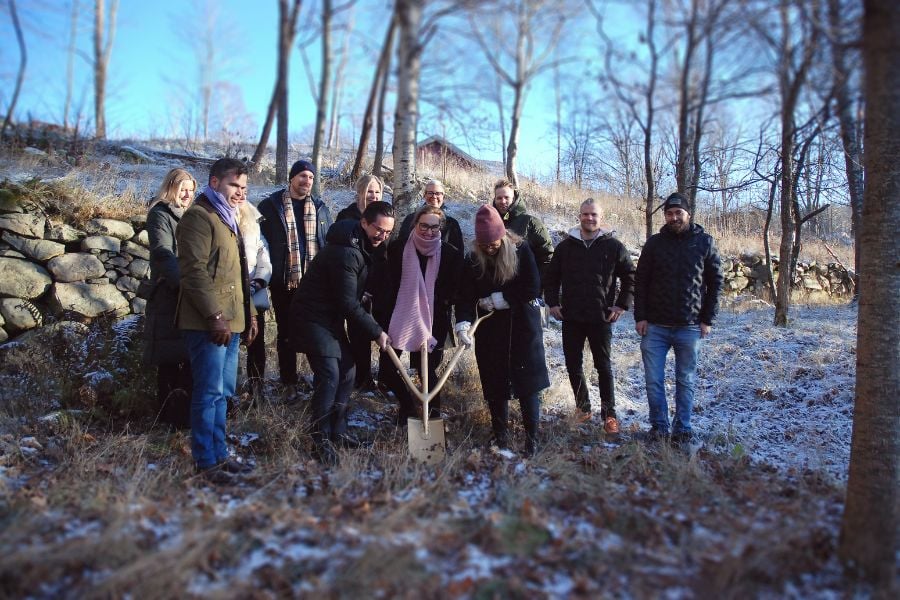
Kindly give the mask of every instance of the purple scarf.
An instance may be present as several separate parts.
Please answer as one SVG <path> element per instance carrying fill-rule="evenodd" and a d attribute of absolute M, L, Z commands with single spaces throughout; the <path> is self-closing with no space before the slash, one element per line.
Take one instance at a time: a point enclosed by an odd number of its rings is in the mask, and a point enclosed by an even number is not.
<path fill-rule="evenodd" d="M 230 206 L 223 195 L 207 185 L 202 193 L 210 202 L 216 212 L 221 218 L 231 229 L 236 234 L 238 233 L 237 216 L 237 208 Z"/>
<path fill-rule="evenodd" d="M 419 351 L 424 343 L 429 353 L 437 345 L 437 341 L 431 334 L 434 311 L 434 292 L 441 256 L 441 235 L 429 240 L 421 237 L 415 229 L 410 236 L 403 250 L 401 279 L 396 302 L 388 330 L 394 348 L 407 351 Z M 427 257 L 424 276 L 421 268 L 418 254 Z"/>

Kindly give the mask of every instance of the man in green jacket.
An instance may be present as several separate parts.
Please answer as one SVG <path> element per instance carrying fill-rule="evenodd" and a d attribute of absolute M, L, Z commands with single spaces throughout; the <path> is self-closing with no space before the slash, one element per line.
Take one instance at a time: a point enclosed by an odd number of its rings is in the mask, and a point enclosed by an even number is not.
<path fill-rule="evenodd" d="M 249 346 L 257 334 L 256 311 L 251 299 L 246 258 L 237 219 L 237 208 L 247 191 L 247 167 L 239 160 L 224 158 L 212 164 L 208 184 L 181 219 L 176 230 L 181 285 L 177 310 L 177 326 L 182 330 L 189 354 L 194 384 L 191 403 L 191 448 L 197 470 L 214 483 L 229 483 L 234 475 L 249 471 L 248 466 L 229 459 L 225 439 L 225 421 L 227 401 L 235 393 L 240 339 L 244 338 Z"/>
<path fill-rule="evenodd" d="M 506 229 L 518 235 L 526 241 L 533 253 L 542 279 L 553 254 L 554 250 L 552 240 L 544 224 L 536 217 L 527 213 L 527 208 L 514 184 L 510 181 L 501 179 L 494 184 L 494 199 L 493 204 L 503 219 Z"/>

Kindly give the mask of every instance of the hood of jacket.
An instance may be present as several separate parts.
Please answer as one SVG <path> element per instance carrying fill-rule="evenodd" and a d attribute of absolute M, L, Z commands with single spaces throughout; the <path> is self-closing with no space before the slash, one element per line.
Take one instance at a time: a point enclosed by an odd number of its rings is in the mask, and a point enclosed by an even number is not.
<path fill-rule="evenodd" d="M 601 228 L 598 229 L 598 234 L 591 241 L 591 243 L 604 238 L 609 238 L 613 236 L 615 232 L 615 230 Z M 577 225 L 568 231 L 568 236 L 578 241 L 584 242 L 581 236 L 581 229 Z"/>

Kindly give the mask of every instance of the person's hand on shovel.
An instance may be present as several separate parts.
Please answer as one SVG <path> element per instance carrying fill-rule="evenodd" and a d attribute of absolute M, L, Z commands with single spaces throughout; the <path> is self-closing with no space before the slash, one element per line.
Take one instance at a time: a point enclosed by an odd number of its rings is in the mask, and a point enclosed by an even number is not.
<path fill-rule="evenodd" d="M 469 332 L 471 327 L 471 323 L 467 321 L 457 322 L 455 327 L 455 331 L 461 343 L 468 348 L 471 348 L 473 344 L 473 340 Z"/>
<path fill-rule="evenodd" d="M 391 342 L 390 338 L 386 332 L 382 331 L 379 335 L 375 340 L 376 344 L 378 345 L 379 349 L 383 351 L 387 350 L 387 349 Z"/>

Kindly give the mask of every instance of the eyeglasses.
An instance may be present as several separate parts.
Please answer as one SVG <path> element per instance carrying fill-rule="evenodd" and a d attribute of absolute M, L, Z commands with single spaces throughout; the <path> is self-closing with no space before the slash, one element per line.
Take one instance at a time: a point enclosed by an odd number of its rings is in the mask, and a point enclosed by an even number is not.
<path fill-rule="evenodd" d="M 373 224 L 369 224 L 375 231 L 375 237 L 388 237 L 392 234 L 392 230 L 388 229 L 389 230 L 383 229 Z"/>
<path fill-rule="evenodd" d="M 443 191 L 426 191 L 424 196 L 441 197 L 445 195 Z"/>
<path fill-rule="evenodd" d="M 431 233 L 439 232 L 441 228 L 440 224 L 429 225 L 429 224 L 422 222 L 418 222 L 417 226 L 420 232 L 425 233 L 433 232 Z"/>

